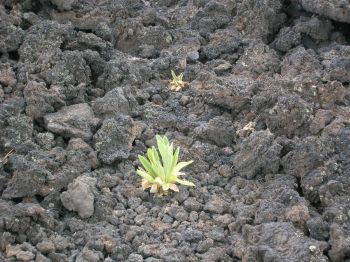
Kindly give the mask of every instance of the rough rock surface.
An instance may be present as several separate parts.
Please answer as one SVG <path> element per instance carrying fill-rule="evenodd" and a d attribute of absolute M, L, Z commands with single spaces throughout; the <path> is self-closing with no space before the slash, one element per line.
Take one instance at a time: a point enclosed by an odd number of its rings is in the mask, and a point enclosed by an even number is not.
<path fill-rule="evenodd" d="M 88 218 L 93 215 L 94 211 L 94 197 L 93 188 L 96 184 L 96 180 L 97 179 L 85 176 L 81 176 L 77 178 L 72 182 L 68 186 L 68 190 L 60 194 L 60 198 L 64 207 L 70 211 L 76 211 L 81 218 Z"/>
<path fill-rule="evenodd" d="M 321 15 L 326 16 L 334 20 L 341 22 L 345 22 L 350 23 L 350 8 L 349 4 L 345 1 L 339 0 L 318 0 L 314 1 L 306 0 L 299 0 L 299 1 L 305 10 Z"/>
<path fill-rule="evenodd" d="M 350 69 L 349 0 L 243 0 L 148 0 L 36 0 L 0 0 L 0 262 L 27 261 L 43 262 L 66 261 L 127 262 L 156 261 L 246 261 L 350 262 L 350 175 Z M 137 156 L 155 144 L 156 134 L 167 136 L 181 150 L 180 161 L 195 160 L 184 171 L 187 179 L 195 183 L 195 189 L 179 185 L 179 191 L 160 198 L 141 189 L 140 180 L 135 171 L 139 164 Z M 184 76 L 185 87 L 177 92 L 168 89 L 172 70 Z"/>
<path fill-rule="evenodd" d="M 52 132 L 60 135 L 64 137 L 68 137 L 81 138 L 85 140 L 90 140 L 93 134 L 92 130 L 98 126 L 99 119 L 95 118 L 92 110 L 88 104 L 78 104 L 66 107 L 65 107 L 56 113 L 46 114 L 44 118 L 46 129 Z"/>

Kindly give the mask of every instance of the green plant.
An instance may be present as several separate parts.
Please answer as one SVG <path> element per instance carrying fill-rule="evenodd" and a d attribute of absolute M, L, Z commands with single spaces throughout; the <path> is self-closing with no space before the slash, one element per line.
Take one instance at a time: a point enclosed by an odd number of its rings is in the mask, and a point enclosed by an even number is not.
<path fill-rule="evenodd" d="M 138 167 L 137 174 L 143 178 L 142 183 L 142 188 L 145 189 L 150 188 L 150 193 L 158 193 L 161 195 L 167 194 L 169 189 L 178 192 L 179 190 L 176 184 L 177 183 L 188 186 L 195 186 L 193 183 L 186 180 L 180 179 L 179 176 L 186 175 L 179 171 L 193 162 L 194 161 L 181 162 L 178 163 L 178 161 L 180 150 L 181 149 L 177 148 L 174 153 L 173 148 L 173 144 L 169 142 L 166 136 L 162 137 L 158 135 L 156 137 L 160 157 L 157 150 L 154 146 L 148 149 L 147 152 L 148 160 L 146 157 L 139 155 L 138 157 L 143 167 Z"/>
<path fill-rule="evenodd" d="M 185 87 L 186 83 L 186 82 L 183 81 L 183 73 L 181 73 L 178 75 L 177 76 L 173 70 L 171 70 L 172 80 L 170 82 L 170 89 L 176 91 L 178 91 Z"/>

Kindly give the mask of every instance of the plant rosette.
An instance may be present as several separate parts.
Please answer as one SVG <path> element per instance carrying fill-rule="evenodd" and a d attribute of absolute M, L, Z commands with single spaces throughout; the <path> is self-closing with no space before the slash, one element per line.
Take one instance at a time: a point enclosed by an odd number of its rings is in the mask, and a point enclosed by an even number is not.
<path fill-rule="evenodd" d="M 157 134 L 156 138 L 158 150 L 154 147 L 148 149 L 147 152 L 148 160 L 146 157 L 139 155 L 138 158 L 143 167 L 138 167 L 137 174 L 142 177 L 142 188 L 145 190 L 149 188 L 151 193 L 155 193 L 161 195 L 166 195 L 169 193 L 169 189 L 178 193 L 179 189 L 176 183 L 178 183 L 187 186 L 195 186 L 195 184 L 189 181 L 178 178 L 185 175 L 185 173 L 179 171 L 190 164 L 194 161 L 180 162 L 178 164 L 180 149 L 178 148 L 174 151 L 173 143 L 170 143 L 166 136 L 162 137 Z M 159 149 L 160 156 L 158 153 Z"/>

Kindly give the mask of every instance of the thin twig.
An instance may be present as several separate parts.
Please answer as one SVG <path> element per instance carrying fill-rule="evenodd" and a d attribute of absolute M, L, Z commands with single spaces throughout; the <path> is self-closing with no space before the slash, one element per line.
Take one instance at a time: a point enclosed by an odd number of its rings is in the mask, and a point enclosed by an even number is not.
<path fill-rule="evenodd" d="M 16 150 L 12 149 L 2 158 L 1 163 L 4 164 L 6 163 L 9 156 L 12 155 L 15 151 Z"/>

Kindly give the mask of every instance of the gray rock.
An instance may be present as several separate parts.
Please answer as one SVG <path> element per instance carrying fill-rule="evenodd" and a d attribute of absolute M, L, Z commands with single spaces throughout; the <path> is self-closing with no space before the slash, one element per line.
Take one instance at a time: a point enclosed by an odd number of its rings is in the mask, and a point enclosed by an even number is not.
<path fill-rule="evenodd" d="M 216 117 L 210 120 L 209 119 L 209 123 L 204 123 L 194 129 L 194 135 L 196 138 L 200 138 L 206 141 L 208 141 L 212 142 L 216 145 L 221 147 L 226 146 L 231 146 L 234 139 L 235 130 L 232 122 L 228 120 L 223 117 Z"/>
<path fill-rule="evenodd" d="M 297 229 L 290 223 L 283 223 L 278 222 L 274 223 L 267 223 L 256 226 L 245 225 L 243 228 L 243 234 L 245 245 L 247 248 L 245 253 L 242 259 L 248 261 L 258 257 L 262 259 L 266 259 L 278 261 L 289 261 L 293 262 L 302 261 L 320 261 L 325 262 L 329 260 L 323 253 L 328 246 L 326 242 L 317 241 L 302 235 L 298 233 Z M 310 252 L 310 247 L 314 245 L 314 251 L 315 252 Z M 299 247 L 296 250 L 295 247 Z M 260 235 L 260 237 L 256 236 Z"/>
<path fill-rule="evenodd" d="M 318 217 L 319 218 L 315 217 L 317 218 L 312 218 L 308 221 L 307 222 L 308 231 L 309 231 L 311 237 L 318 240 L 323 241 L 327 241 L 327 240 L 329 237 L 329 228 L 328 223 L 322 220 L 322 218 Z"/>
<path fill-rule="evenodd" d="M 59 253 L 53 252 L 49 254 L 48 257 L 51 260 L 49 261 L 53 262 L 68 261 L 68 258 L 66 254 L 62 253 Z"/>
<path fill-rule="evenodd" d="M 267 110 L 261 114 L 265 119 L 268 129 L 273 133 L 279 135 L 283 134 L 290 138 L 296 135 L 303 134 L 309 130 L 309 125 L 312 119 L 312 115 L 313 111 L 311 105 L 296 95 L 287 95 L 278 97 L 276 103 L 271 109 Z"/>
<path fill-rule="evenodd" d="M 182 236 L 184 240 L 184 241 L 191 242 L 197 242 L 201 240 L 202 240 L 204 235 L 202 231 L 197 230 L 195 229 L 189 228 L 187 229 L 186 229 Z"/>
<path fill-rule="evenodd" d="M 75 261 L 78 262 L 99 262 L 102 260 L 100 260 L 102 253 L 100 252 L 95 251 L 84 248 L 83 250 L 78 256 Z"/>
<path fill-rule="evenodd" d="M 320 138 L 311 136 L 305 138 L 301 141 L 299 141 L 293 150 L 292 150 L 282 158 L 281 163 L 283 166 L 285 173 L 297 177 L 303 177 L 312 171 L 323 165 L 324 161 L 325 161 L 331 156 L 334 151 L 334 146 L 332 141 L 326 137 L 322 137 Z M 316 186 L 320 177 L 314 176 L 310 182 L 310 178 L 305 180 L 305 185 Z"/>
<path fill-rule="evenodd" d="M 148 62 L 144 60 L 140 59 L 132 59 L 134 60 L 126 59 L 123 55 L 118 53 L 112 60 L 108 61 L 104 69 L 103 74 L 98 77 L 97 86 L 102 89 L 108 91 L 120 86 L 130 85 L 134 86 L 136 85 L 140 85 L 145 82 L 146 82 L 151 78 L 152 74 L 150 70 Z"/>
<path fill-rule="evenodd" d="M 0 18 L 1 16 L 0 26 L 1 30 L 0 31 L 0 52 L 2 53 L 6 53 L 17 50 L 21 43 L 22 43 L 25 32 L 20 28 L 16 22 L 17 19 L 8 13 L 2 5 L 0 7 Z"/>
<path fill-rule="evenodd" d="M 127 262 L 140 262 L 144 261 L 142 255 L 134 253 L 130 254 L 127 260 Z"/>
<path fill-rule="evenodd" d="M 66 137 L 83 138 L 86 142 L 92 138 L 92 130 L 99 124 L 99 119 L 95 118 L 94 114 L 92 110 L 88 104 L 77 104 L 71 106 L 63 107 L 59 112 L 45 115 L 44 118 L 45 124 L 47 129 L 52 132 L 60 135 Z"/>
<path fill-rule="evenodd" d="M 12 67 L 7 63 L 3 64 L 0 64 L 0 84 L 5 86 L 12 87 L 16 85 L 17 81 L 15 72 L 14 72 Z"/>
<path fill-rule="evenodd" d="M 328 17 L 336 21 L 348 23 L 350 23 L 350 6 L 348 2 L 347 1 L 339 0 L 299 0 L 304 9 L 310 12 L 318 14 L 324 16 Z"/>
<path fill-rule="evenodd" d="M 166 245 L 161 245 L 160 248 L 160 255 L 159 257 L 165 261 L 170 262 L 178 262 L 185 261 L 186 259 L 185 255 L 176 248 L 170 247 L 164 246 Z"/>
<path fill-rule="evenodd" d="M 229 256 L 228 255 L 225 249 L 226 248 L 218 247 L 210 247 L 208 251 L 201 255 L 201 261 L 206 262 L 216 261 L 220 261 L 227 262 L 232 261 L 232 258 Z"/>
<path fill-rule="evenodd" d="M 97 79 L 103 72 L 106 65 L 106 61 L 102 58 L 99 52 L 88 49 L 87 50 L 84 48 L 80 48 L 85 50 L 82 51 L 82 53 L 83 57 L 91 69 L 91 75 L 93 79 Z"/>
<path fill-rule="evenodd" d="M 53 242 L 49 240 L 45 240 L 47 241 L 43 241 L 37 244 L 36 246 L 39 251 L 44 254 L 47 254 L 55 251 L 55 246 Z"/>
<path fill-rule="evenodd" d="M 0 103 L 2 103 L 4 101 L 5 97 L 4 91 L 1 85 L 0 86 Z"/>
<path fill-rule="evenodd" d="M 224 73 L 229 71 L 232 67 L 232 65 L 231 64 L 227 62 L 222 62 L 224 63 L 221 63 L 217 66 L 213 68 L 213 70 L 218 76 L 219 74 L 219 76 L 224 74 Z"/>
<path fill-rule="evenodd" d="M 152 257 L 148 257 L 143 261 L 148 262 L 163 262 L 161 261 L 163 260 L 159 259 Z"/>
<path fill-rule="evenodd" d="M 328 253 L 331 260 L 332 261 L 340 262 L 341 261 L 346 261 L 343 259 L 346 259 L 347 255 L 350 251 L 350 240 L 347 234 L 345 234 L 344 228 L 337 224 L 333 224 L 330 228 L 330 237 L 329 241 L 331 245 L 331 248 Z"/>
<path fill-rule="evenodd" d="M 290 51 L 284 58 L 281 64 L 281 75 L 286 78 L 295 80 L 300 79 L 320 79 L 322 72 L 322 66 L 317 55 L 314 50 L 310 49 L 306 49 L 303 47 L 297 47 Z"/>
<path fill-rule="evenodd" d="M 177 211 L 175 215 L 174 213 L 174 217 L 177 221 L 182 222 L 187 220 L 188 218 L 188 214 L 185 210 L 181 209 L 179 209 L 178 212 Z"/>
<path fill-rule="evenodd" d="M 35 262 L 52 262 L 52 261 L 43 255 L 39 252 L 38 251 L 35 258 Z"/>
<path fill-rule="evenodd" d="M 73 4 L 75 0 L 50 0 L 51 3 L 57 6 L 57 7 L 60 11 L 71 10 L 72 6 L 72 4 Z"/>
<path fill-rule="evenodd" d="M 209 248 L 213 247 L 214 243 L 215 242 L 211 239 L 206 239 L 204 240 L 199 242 L 196 249 L 197 252 L 203 253 L 209 250 Z"/>
<path fill-rule="evenodd" d="M 210 35 L 210 38 L 209 43 L 201 48 L 202 54 L 209 60 L 211 60 L 219 57 L 223 54 L 230 53 L 234 52 L 239 46 L 241 42 L 237 32 L 230 30 L 217 30 L 215 33 Z"/>
<path fill-rule="evenodd" d="M 263 74 L 267 74 L 274 75 L 275 73 L 279 73 L 280 69 L 280 61 L 278 56 L 276 52 L 268 46 L 260 42 L 253 42 L 248 45 L 245 49 L 243 54 L 240 57 L 235 64 L 233 72 L 237 74 L 241 74 L 248 75 L 252 76 L 253 78 L 258 77 Z"/>
<path fill-rule="evenodd" d="M 290 50 L 292 48 L 300 44 L 301 40 L 301 34 L 294 29 L 296 28 L 287 27 L 283 27 L 279 32 L 277 36 L 273 42 L 272 41 L 272 46 L 276 49 L 280 51 L 286 52 Z"/>
<path fill-rule="evenodd" d="M 316 134 L 320 132 L 324 127 L 330 123 L 333 117 L 333 116 L 332 112 L 328 110 L 323 110 L 321 109 L 316 112 L 315 116 L 312 121 L 310 125 L 310 131 L 312 134 Z"/>
<path fill-rule="evenodd" d="M 328 40 L 331 31 L 333 27 L 331 22 L 328 19 L 315 17 L 307 18 L 305 17 L 301 17 L 296 23 L 294 27 L 296 31 L 302 33 L 311 37 L 315 40 L 318 41 L 323 41 Z"/>
<path fill-rule="evenodd" d="M 68 186 L 68 190 L 62 193 L 60 196 L 61 201 L 64 207 L 71 211 L 76 211 L 81 218 L 88 218 L 93 215 L 94 211 L 94 195 L 93 191 L 97 181 L 96 178 L 85 176 L 81 176 L 77 178 L 72 182 Z"/>
<path fill-rule="evenodd" d="M 79 31 L 75 37 L 71 39 L 71 41 L 67 43 L 67 47 L 68 46 L 73 49 L 77 49 L 82 51 L 87 50 L 95 50 L 99 51 L 104 57 L 106 55 L 107 47 L 107 42 L 102 39 L 94 34 L 90 33 L 85 33 L 81 31 Z"/>
<path fill-rule="evenodd" d="M 215 32 L 215 29 L 221 28 L 228 24 L 231 19 L 230 12 L 235 7 L 232 5 L 224 5 L 216 1 L 208 1 L 208 2 L 201 11 L 196 14 L 193 18 L 191 25 L 193 29 L 198 29 L 201 35 L 206 36 L 211 32 Z"/>
<path fill-rule="evenodd" d="M 252 133 L 249 137 L 243 140 L 239 145 L 240 149 L 238 153 L 234 155 L 233 163 L 235 168 L 240 174 L 240 175 L 250 179 L 254 178 L 256 175 L 260 174 L 264 175 L 268 173 L 275 173 L 279 170 L 280 157 L 280 153 L 283 147 L 274 141 L 274 135 L 269 131 L 257 131 Z"/>
<path fill-rule="evenodd" d="M 119 115 L 120 114 L 125 114 L 127 115 L 129 113 L 130 109 L 129 103 L 127 99 L 124 95 L 124 89 L 118 87 L 106 93 L 104 97 L 100 98 L 93 102 L 93 110 L 95 113 L 95 115 L 100 117 L 107 118 L 113 118 Z"/>
<path fill-rule="evenodd" d="M 55 109 L 61 107 L 65 105 L 64 96 L 60 94 L 60 93 L 53 89 L 48 89 L 45 83 L 40 82 L 40 83 L 32 81 L 27 83 L 23 93 L 26 103 L 26 114 L 31 117 L 37 120 L 41 120 L 42 117 L 46 114 L 55 112 Z"/>
<path fill-rule="evenodd" d="M 103 22 L 99 22 L 101 23 L 98 23 L 96 29 L 94 33 L 98 36 L 106 41 L 110 41 L 110 42 L 114 43 L 113 35 L 112 34 L 112 30 L 107 23 Z"/>
<path fill-rule="evenodd" d="M 140 135 L 142 130 L 142 126 L 138 123 L 133 121 L 130 117 L 120 116 L 114 119 L 108 119 L 104 121 L 101 127 L 94 136 L 93 140 L 95 149 L 98 153 L 98 157 L 106 164 L 110 164 L 117 160 L 125 159 L 129 157 L 129 153 L 131 149 L 132 144 L 136 137 Z"/>
<path fill-rule="evenodd" d="M 192 51 L 188 53 L 187 54 L 186 58 L 188 62 L 194 62 L 198 60 L 199 59 L 199 55 L 198 51 Z"/>
<path fill-rule="evenodd" d="M 221 242 L 225 242 L 226 236 L 223 228 L 217 227 L 215 228 L 214 226 L 206 235 L 207 237 L 214 240 L 214 241 Z"/>
<path fill-rule="evenodd" d="M 194 211 L 200 211 L 202 208 L 202 204 L 199 203 L 196 199 L 197 198 L 191 197 L 190 197 L 186 199 L 183 204 L 185 209 L 189 212 Z"/>
<path fill-rule="evenodd" d="M 26 262 L 33 261 L 33 260 L 35 257 L 36 250 L 35 249 L 30 243 L 26 242 L 23 242 L 25 243 L 14 245 L 10 245 L 6 246 L 6 251 L 7 257 L 15 257 L 17 258 L 16 261 L 21 261 Z"/>
<path fill-rule="evenodd" d="M 345 82 L 345 83 L 350 81 L 350 76 L 349 72 L 350 68 L 350 46 L 340 45 L 333 45 L 333 46 L 322 49 L 321 57 L 323 58 L 322 64 L 324 67 L 324 79 L 328 81 L 332 81 L 337 80 L 341 82 Z"/>
<path fill-rule="evenodd" d="M 158 52 L 157 51 L 153 45 L 142 45 L 141 44 L 139 53 L 140 57 L 145 58 L 152 58 L 156 57 Z"/>
<path fill-rule="evenodd" d="M 54 136 L 53 134 L 49 132 L 44 132 L 46 133 L 38 133 L 36 137 L 36 141 L 42 148 L 46 150 L 50 150 L 55 144 Z"/>
<path fill-rule="evenodd" d="M 5 120 L 4 126 L 2 126 L 0 121 L 0 143 L 4 146 L 8 148 L 17 148 L 18 150 L 21 148 L 26 151 L 25 147 L 31 143 L 33 135 L 33 120 L 28 116 L 21 114 L 16 115 L 18 116 L 8 116 Z M 0 119 L 1 117 L 1 109 L 0 111 Z M 4 117 L 5 115 L 7 113 L 4 113 Z"/>
<path fill-rule="evenodd" d="M 214 213 L 221 214 L 228 211 L 229 205 L 229 203 L 217 196 L 213 196 L 213 197 L 209 199 L 209 201 L 205 204 L 204 209 L 205 210 L 209 211 Z"/>
<path fill-rule="evenodd" d="M 241 78 L 233 75 L 225 81 L 217 81 L 217 77 L 213 75 L 205 71 L 201 73 L 191 85 L 191 89 L 193 89 L 197 95 L 201 95 L 206 103 L 212 105 L 224 108 L 232 111 L 234 115 L 240 112 L 245 109 L 248 109 L 250 104 L 250 100 L 249 96 L 256 87 L 256 82 L 253 81 L 247 78 Z M 205 81 L 205 85 L 201 84 Z"/>
<path fill-rule="evenodd" d="M 76 51 L 72 51 L 57 52 L 55 56 L 50 59 L 52 64 L 50 68 L 41 72 L 47 83 L 53 85 L 71 85 L 75 86 L 82 85 L 87 85 L 90 83 L 91 73 L 91 69 L 87 64 L 83 56 L 82 52 Z"/>
<path fill-rule="evenodd" d="M 131 21 L 127 24 L 129 30 L 125 30 L 121 29 L 126 25 L 119 24 L 117 29 L 119 34 L 117 34 L 118 40 L 116 44 L 116 47 L 126 53 L 136 55 L 140 49 L 141 46 L 144 45 L 153 46 L 156 51 L 166 49 L 172 41 L 172 37 L 169 33 L 164 27 L 159 25 L 149 26 L 145 26 L 140 22 L 133 21 L 129 20 Z M 129 4 L 138 3 L 135 1 L 130 1 Z M 142 3 L 141 0 L 137 2 Z"/>
<path fill-rule="evenodd" d="M 70 25 L 57 23 L 59 22 L 45 20 L 31 27 L 25 37 L 23 43 L 19 49 L 19 53 L 21 61 L 27 62 L 38 63 L 42 63 L 43 55 L 44 54 L 51 56 L 58 51 L 61 45 L 69 35 L 73 34 L 73 29 Z"/>
<path fill-rule="evenodd" d="M 16 168 L 16 171 L 12 177 L 7 184 L 6 188 L 1 196 L 5 199 L 8 199 L 22 197 L 30 197 L 38 194 L 41 188 L 44 184 L 48 176 L 50 176 L 50 172 L 41 166 L 34 163 L 26 160 L 21 156 L 13 156 L 9 162 Z"/>
<path fill-rule="evenodd" d="M 117 17 L 124 8 L 120 3 L 113 4 L 109 4 L 101 3 L 97 5 L 91 2 L 85 2 L 80 4 L 76 0 L 72 7 L 77 8 L 80 15 L 77 15 L 76 11 L 51 12 L 51 19 L 55 20 L 62 24 L 66 24 L 67 22 L 71 23 L 73 27 L 78 29 L 82 31 L 87 30 L 92 31 L 96 31 L 101 27 L 97 26 L 101 23 L 111 24 L 113 20 L 110 16 L 113 12 Z M 98 13 L 95 12 L 94 8 L 100 9 Z M 63 4 L 64 1 L 58 0 L 54 1 L 59 1 Z M 66 1 L 69 3 L 70 0 Z"/>
<path fill-rule="evenodd" d="M 28 251 L 20 251 L 16 254 L 16 258 L 20 261 L 27 262 L 25 261 L 30 261 L 35 258 L 35 256 L 32 252 Z"/>
<path fill-rule="evenodd" d="M 261 2 L 251 1 L 238 2 L 236 8 L 236 15 L 233 19 L 234 27 L 241 33 L 249 38 L 258 38 L 262 39 L 264 43 L 267 43 L 269 35 L 278 30 L 285 21 L 287 19 L 286 15 L 282 10 L 283 6 L 282 1 L 278 0 L 262 0 Z"/>

